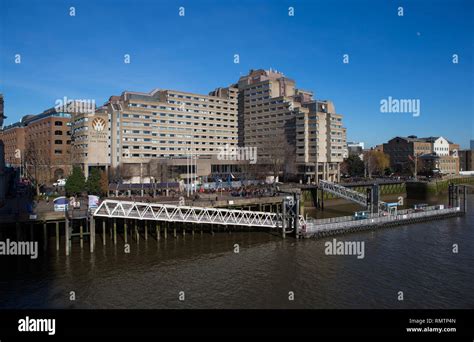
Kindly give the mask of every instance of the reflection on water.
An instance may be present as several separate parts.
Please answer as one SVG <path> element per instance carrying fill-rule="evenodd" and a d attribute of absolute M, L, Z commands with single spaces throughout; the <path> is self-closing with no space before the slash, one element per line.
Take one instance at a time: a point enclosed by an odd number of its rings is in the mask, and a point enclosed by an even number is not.
<path fill-rule="evenodd" d="M 3 262 L 0 280 L 0 307 L 29 308 L 474 308 L 474 199 L 472 194 L 469 198 L 470 212 L 465 216 L 407 226 L 356 233 L 335 237 L 339 240 L 365 241 L 365 259 L 358 259 L 354 256 L 325 256 L 324 251 L 324 240 L 295 240 L 265 233 L 218 233 L 213 236 L 208 234 L 173 238 L 157 243 L 154 238 L 132 242 L 130 255 L 123 252 L 123 240 L 116 247 L 108 241 L 105 248 L 98 235 L 96 252 L 91 255 L 86 247 L 81 253 L 78 244 L 74 244 L 72 255 L 66 258 L 62 249 L 58 255 L 55 251 L 37 260 L 10 257 L 7 263 Z M 327 214 L 353 211 L 351 204 L 326 209 Z M 400 303 L 397 299 L 397 291 L 403 291 L 405 300 Z M 185 301 L 178 301 L 178 291 L 185 291 Z M 452 253 L 453 243 L 459 244 L 459 254 Z M 294 291 L 295 301 L 288 301 L 288 291 Z M 76 301 L 69 301 L 70 291 L 75 291 Z M 240 248 L 240 253 L 233 253 L 236 243 Z"/>

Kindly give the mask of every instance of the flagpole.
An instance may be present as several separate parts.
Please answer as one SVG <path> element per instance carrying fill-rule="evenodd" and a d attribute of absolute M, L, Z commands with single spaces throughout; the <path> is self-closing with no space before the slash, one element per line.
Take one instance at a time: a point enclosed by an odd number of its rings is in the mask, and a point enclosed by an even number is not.
<path fill-rule="evenodd" d="M 190 181 L 189 172 L 189 148 L 187 148 L 186 159 L 186 172 L 187 190 L 187 197 L 189 197 L 189 185 Z"/>

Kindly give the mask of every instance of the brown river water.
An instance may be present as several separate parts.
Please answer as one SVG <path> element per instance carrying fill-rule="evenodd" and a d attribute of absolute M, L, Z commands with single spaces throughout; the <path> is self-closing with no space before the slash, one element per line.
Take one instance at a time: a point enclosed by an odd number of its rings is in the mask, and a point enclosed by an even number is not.
<path fill-rule="evenodd" d="M 1 308 L 213 308 L 474 308 L 474 195 L 468 195 L 469 212 L 464 216 L 405 226 L 355 233 L 316 240 L 283 239 L 276 235 L 262 232 L 218 233 L 164 239 L 158 242 L 153 238 L 132 242 L 130 254 L 124 253 L 122 240 L 116 247 L 109 240 L 105 248 L 98 235 L 96 251 L 92 255 L 86 247 L 82 252 L 75 242 L 71 256 L 66 257 L 62 248 L 57 254 L 51 241 L 48 253 L 35 260 L 24 257 L 1 257 L 0 300 Z M 339 241 L 359 241 L 365 243 L 365 258 L 359 259 L 353 255 L 326 255 L 324 243 L 335 238 Z M 335 203 L 326 207 L 324 214 L 309 209 L 309 216 L 326 217 L 350 214 L 357 206 Z M 398 291 L 403 291 L 404 301 L 397 300 Z M 453 253 L 453 243 L 458 245 L 458 253 Z M 446 197 L 432 201 L 445 202 Z M 72 290 L 76 300 L 71 300 Z M 235 253 L 236 244 L 240 253 Z"/>

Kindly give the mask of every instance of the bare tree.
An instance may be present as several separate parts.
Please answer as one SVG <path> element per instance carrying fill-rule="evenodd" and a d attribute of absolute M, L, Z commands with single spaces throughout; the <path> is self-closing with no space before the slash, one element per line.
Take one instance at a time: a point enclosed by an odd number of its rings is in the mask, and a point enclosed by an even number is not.
<path fill-rule="evenodd" d="M 24 159 L 26 168 L 25 168 L 29 175 L 29 178 L 34 180 L 36 188 L 36 194 L 39 195 L 40 191 L 40 185 L 49 182 L 51 178 L 51 165 L 50 154 L 46 147 L 39 144 L 31 139 L 30 138 L 25 149 L 25 153 Z"/>
<path fill-rule="evenodd" d="M 289 144 L 287 140 L 286 136 L 283 132 L 282 134 L 268 135 L 266 139 L 262 143 L 258 151 L 259 157 L 259 161 L 263 167 L 267 166 L 267 172 L 271 173 L 275 178 L 282 173 L 285 174 L 291 172 L 295 167 L 295 149 L 294 145 Z"/>

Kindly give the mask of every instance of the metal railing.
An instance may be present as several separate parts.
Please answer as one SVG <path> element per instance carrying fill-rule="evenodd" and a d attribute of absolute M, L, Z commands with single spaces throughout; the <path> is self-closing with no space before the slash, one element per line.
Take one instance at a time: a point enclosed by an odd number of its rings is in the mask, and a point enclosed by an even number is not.
<path fill-rule="evenodd" d="M 411 209 L 401 210 L 395 215 L 371 214 L 365 219 L 357 219 L 352 216 L 348 216 L 337 218 L 337 220 L 332 219 L 312 220 L 307 220 L 305 233 L 316 233 L 334 230 L 347 229 L 355 227 L 376 225 L 383 223 L 401 221 L 417 218 L 435 216 L 452 213 L 460 212 L 460 207 L 441 209 L 436 206 L 423 208 L 423 211 L 416 212 Z"/>
<path fill-rule="evenodd" d="M 215 208 L 184 206 L 165 204 L 135 202 L 111 200 L 104 200 L 94 212 L 93 216 L 98 217 L 117 218 L 147 220 L 208 224 L 250 226 L 254 226 L 274 228 L 282 227 L 283 214 L 278 213 L 225 209 L 221 208 Z M 303 216 L 299 214 L 299 225 L 304 226 L 306 222 Z"/>
<path fill-rule="evenodd" d="M 342 198 L 359 204 L 363 206 L 367 206 L 367 200 L 366 196 L 361 193 L 345 187 L 341 185 L 326 181 L 322 180 L 319 181 L 319 185 L 323 190 Z"/>

